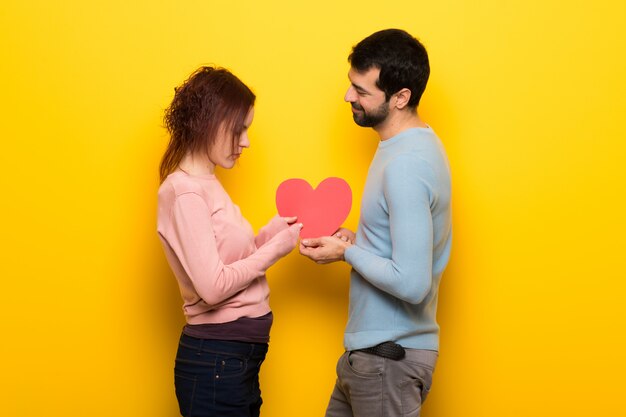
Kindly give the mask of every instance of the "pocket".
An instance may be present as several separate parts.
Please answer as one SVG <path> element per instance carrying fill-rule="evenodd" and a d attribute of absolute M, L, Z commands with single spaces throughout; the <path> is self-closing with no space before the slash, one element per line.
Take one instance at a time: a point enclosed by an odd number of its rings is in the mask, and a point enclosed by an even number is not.
<path fill-rule="evenodd" d="M 175 371 L 175 392 L 178 402 L 181 415 L 186 416 L 191 415 L 194 398 L 197 382 L 197 376 L 195 375 L 180 371 Z"/>
<path fill-rule="evenodd" d="M 216 378 L 224 378 L 235 377 L 243 375 L 246 371 L 248 363 L 248 360 L 244 357 L 236 355 L 218 355 L 216 365 Z"/>
<path fill-rule="evenodd" d="M 421 407 L 427 396 L 431 388 L 432 382 L 433 369 L 431 365 L 427 364 L 422 364 L 407 362 L 403 362 L 408 379 L 400 384 L 402 408 L 402 416 L 405 417 L 419 416 Z"/>
<path fill-rule="evenodd" d="M 355 351 L 351 351 L 346 356 L 346 364 L 355 375 L 367 378 L 378 378 L 383 374 L 384 366 L 384 358 L 366 353 Z"/>
<path fill-rule="evenodd" d="M 401 395 L 402 417 L 410 417 L 419 416 L 424 396 L 424 385 L 422 381 L 418 379 L 413 379 L 400 384 Z"/>
<path fill-rule="evenodd" d="M 348 352 L 342 357 L 343 363 L 338 374 L 337 386 L 348 396 L 352 413 L 349 415 L 364 416 L 381 417 L 385 415 L 385 406 L 383 401 L 384 383 L 383 372 L 385 361 L 383 358 L 361 352 Z"/>

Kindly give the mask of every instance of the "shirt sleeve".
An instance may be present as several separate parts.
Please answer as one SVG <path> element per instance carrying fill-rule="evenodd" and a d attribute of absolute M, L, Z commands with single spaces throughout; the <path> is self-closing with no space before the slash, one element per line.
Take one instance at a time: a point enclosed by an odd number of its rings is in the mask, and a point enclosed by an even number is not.
<path fill-rule="evenodd" d="M 404 301 L 418 305 L 429 293 L 432 281 L 433 227 L 430 207 L 431 197 L 431 188 L 424 173 L 424 162 L 413 156 L 404 155 L 396 158 L 386 167 L 383 179 L 384 198 L 387 204 L 389 217 L 391 245 L 391 259 L 378 256 L 367 251 L 357 245 L 352 246 L 346 250 L 345 258 L 365 279 L 378 288 Z"/>
<path fill-rule="evenodd" d="M 166 238 L 187 274 L 191 280 L 199 296 L 209 305 L 216 305 L 247 287 L 256 278 L 264 275 L 266 270 L 283 256 L 294 248 L 297 238 L 297 231 L 286 229 L 277 234 L 249 256 L 227 265 L 223 263 L 219 256 L 209 209 L 202 197 L 194 193 L 185 193 L 177 197 L 172 208 L 171 217 L 171 229 Z"/>

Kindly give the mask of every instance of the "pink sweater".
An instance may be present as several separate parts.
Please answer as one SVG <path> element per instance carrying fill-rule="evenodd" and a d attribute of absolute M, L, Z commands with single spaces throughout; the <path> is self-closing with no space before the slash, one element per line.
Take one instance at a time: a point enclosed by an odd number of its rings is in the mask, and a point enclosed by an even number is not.
<path fill-rule="evenodd" d="M 158 198 L 158 233 L 164 248 L 167 259 L 177 279 L 183 300 L 183 311 L 189 324 L 218 323 L 230 322 L 241 317 L 258 317 L 269 313 L 269 289 L 265 275 L 266 270 L 295 247 L 299 230 L 293 227 L 289 228 L 285 221 L 276 215 L 255 237 L 251 225 L 246 221 L 214 175 L 190 176 L 183 172 L 177 171 L 168 176 L 159 189 Z"/>

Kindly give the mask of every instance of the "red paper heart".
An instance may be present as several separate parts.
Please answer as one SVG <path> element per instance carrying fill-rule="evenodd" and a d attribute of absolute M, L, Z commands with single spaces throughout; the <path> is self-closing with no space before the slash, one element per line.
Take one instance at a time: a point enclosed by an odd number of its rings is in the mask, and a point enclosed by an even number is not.
<path fill-rule="evenodd" d="M 331 177 L 322 181 L 315 190 L 307 181 L 300 179 L 288 179 L 281 183 L 276 192 L 276 205 L 280 216 L 287 217 L 298 216 L 297 222 L 304 224 L 300 234 L 300 238 L 313 238 L 331 235 L 340 227 L 347 217 L 350 211 L 352 202 L 352 192 L 346 181 L 340 178 Z"/>

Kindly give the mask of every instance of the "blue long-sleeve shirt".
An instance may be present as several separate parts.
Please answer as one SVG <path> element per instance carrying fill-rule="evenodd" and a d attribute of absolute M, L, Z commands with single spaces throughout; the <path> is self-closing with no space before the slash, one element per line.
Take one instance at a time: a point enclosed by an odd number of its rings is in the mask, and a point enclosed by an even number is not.
<path fill-rule="evenodd" d="M 373 346 L 385 341 L 394 341 L 408 348 L 438 350 L 439 328 L 436 319 L 437 298 L 440 279 L 449 259 L 451 244 L 451 191 L 449 166 L 443 145 L 431 128 L 411 128 L 385 141 L 381 141 L 370 166 L 362 198 L 360 219 L 355 244 L 346 250 L 345 259 L 353 268 L 351 274 L 349 317 L 345 333 L 344 345 L 348 351 Z"/>

